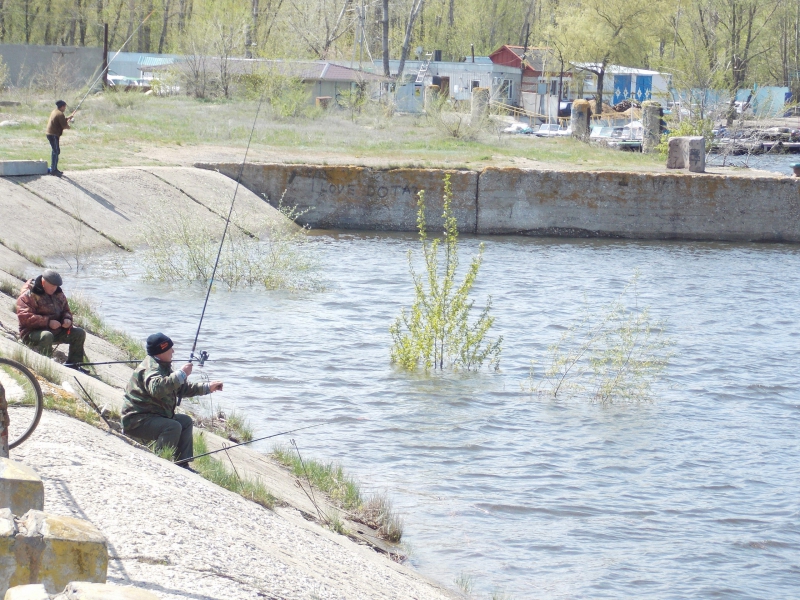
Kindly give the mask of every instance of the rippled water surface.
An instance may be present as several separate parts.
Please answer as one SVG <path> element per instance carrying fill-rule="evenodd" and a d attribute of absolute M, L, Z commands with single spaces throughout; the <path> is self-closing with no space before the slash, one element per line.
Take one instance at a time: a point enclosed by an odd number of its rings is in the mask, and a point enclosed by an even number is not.
<path fill-rule="evenodd" d="M 791 598 L 800 590 L 800 376 L 797 369 L 800 350 L 800 248 L 794 246 L 549 240 L 506 237 L 484 238 L 486 255 L 475 297 L 493 294 L 496 329 L 505 339 L 500 372 L 423 377 L 401 373 L 389 364 L 389 324 L 412 297 L 405 252 L 416 245 L 413 236 L 335 233 L 315 237 L 332 288 L 324 293 L 295 295 L 257 290 L 213 293 L 199 344 L 212 355 L 206 371 L 226 381 L 225 391 L 214 398 L 247 414 L 260 435 L 328 420 L 331 424 L 294 436 L 305 455 L 340 461 L 371 490 L 387 490 L 405 519 L 405 536 L 418 570 L 448 585 L 465 573 L 482 597 L 500 589 L 513 598 L 694 597 Z M 552 402 L 522 392 L 532 360 L 545 362 L 548 348 L 584 308 L 604 305 L 619 294 L 636 269 L 640 269 L 639 304 L 649 304 L 654 317 L 667 318 L 677 352 L 655 403 L 605 408 L 585 401 Z M 101 311 L 112 323 L 140 336 L 162 330 L 176 339 L 179 355 L 189 353 L 204 295 L 202 286 L 170 286 L 139 281 L 132 256 L 125 279 L 99 261 L 72 286 L 102 301 Z M 479 240 L 466 238 L 464 252 L 474 252 Z"/>

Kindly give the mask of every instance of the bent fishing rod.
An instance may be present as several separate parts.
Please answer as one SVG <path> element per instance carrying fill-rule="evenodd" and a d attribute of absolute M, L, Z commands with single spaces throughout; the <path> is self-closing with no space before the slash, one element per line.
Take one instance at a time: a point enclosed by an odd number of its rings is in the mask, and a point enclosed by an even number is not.
<path fill-rule="evenodd" d="M 198 325 L 190 355 L 191 360 L 197 360 L 199 365 L 202 367 L 208 358 L 208 353 L 200 350 L 199 355 L 195 355 L 195 351 L 197 346 L 202 324 L 213 285 L 216 272 L 223 248 L 225 239 L 230 223 L 234 206 L 247 158 L 265 94 L 266 93 L 262 93 L 250 133 L 244 157 L 236 180 L 236 184 L 217 254 L 208 287 L 207 292 Z"/>
<path fill-rule="evenodd" d="M 83 103 L 99 80 L 105 75 L 110 65 L 117 57 L 123 49 L 131 40 L 134 36 L 145 23 L 154 13 L 156 9 L 153 9 L 140 23 L 136 28 L 120 47 L 109 62 L 105 66 L 101 71 L 100 75 L 91 82 L 86 93 L 72 112 L 71 117 L 74 117 Z"/>
<path fill-rule="evenodd" d="M 330 421 L 326 421 L 324 422 L 274 434 L 229 446 L 225 446 L 219 449 L 211 451 L 174 462 L 174 464 L 179 465 L 192 461 L 196 459 L 232 449 L 237 447 L 272 438 L 293 433 L 299 431 L 317 427 L 330 423 Z"/>

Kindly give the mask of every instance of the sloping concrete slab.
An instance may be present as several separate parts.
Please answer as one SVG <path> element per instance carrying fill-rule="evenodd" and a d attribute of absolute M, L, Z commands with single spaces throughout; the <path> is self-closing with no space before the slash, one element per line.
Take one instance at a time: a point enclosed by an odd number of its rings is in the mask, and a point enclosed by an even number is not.
<path fill-rule="evenodd" d="M 236 189 L 236 181 L 216 171 L 193 168 L 148 167 L 141 169 L 153 174 L 186 194 L 199 203 L 203 205 L 222 217 L 226 219 L 234 193 L 236 191 L 233 221 L 254 234 L 261 232 L 270 224 L 282 221 L 283 217 L 276 208 L 243 185 Z"/>
<path fill-rule="evenodd" d="M 81 227 L 79 222 L 30 192 L 10 179 L 2 178 L 0 184 L 0 237 L 5 245 L 11 248 L 17 246 L 24 248 L 26 252 L 43 257 L 61 255 L 69 258 L 80 235 L 82 245 L 96 247 L 112 246 L 103 237 L 85 227 Z M 58 181 L 54 176 L 37 180 Z M 27 224 L 35 223 L 35 226 L 20 226 L 21 221 Z"/>

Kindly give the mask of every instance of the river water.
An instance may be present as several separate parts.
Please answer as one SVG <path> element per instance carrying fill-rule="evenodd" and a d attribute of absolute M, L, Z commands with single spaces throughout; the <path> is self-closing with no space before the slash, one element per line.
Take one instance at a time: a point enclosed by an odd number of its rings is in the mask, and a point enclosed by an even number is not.
<path fill-rule="evenodd" d="M 495 331 L 505 337 L 500 371 L 423 376 L 404 373 L 389 364 L 389 324 L 413 297 L 405 252 L 418 245 L 412 235 L 321 232 L 314 237 L 330 287 L 325 292 L 297 294 L 256 290 L 213 293 L 198 346 L 211 354 L 207 373 L 226 382 L 225 391 L 214 398 L 248 415 L 258 436 L 324 421 L 330 424 L 294 435 L 303 455 L 340 462 L 371 491 L 387 491 L 404 519 L 412 564 L 425 574 L 455 588 L 454 579 L 470 580 L 480 598 L 500 591 L 513 598 L 693 597 L 796 598 L 800 587 L 800 375 L 797 368 L 800 351 L 800 246 L 777 245 L 571 240 L 487 236 L 485 261 L 474 293 L 479 305 L 489 292 L 494 297 Z M 555 402 L 523 392 L 532 360 L 546 363 L 547 349 L 587 306 L 593 311 L 616 298 L 638 268 L 638 305 L 649 305 L 654 318 L 667 318 L 676 353 L 652 403 L 604 407 L 582 398 Z M 141 337 L 160 330 L 175 338 L 179 357 L 189 353 L 204 295 L 204 287 L 144 282 L 137 277 L 136 256 L 126 258 L 126 278 L 101 259 L 69 285 L 101 301 L 101 313 L 113 324 Z M 465 256 L 477 250 L 478 238 L 462 239 Z"/>

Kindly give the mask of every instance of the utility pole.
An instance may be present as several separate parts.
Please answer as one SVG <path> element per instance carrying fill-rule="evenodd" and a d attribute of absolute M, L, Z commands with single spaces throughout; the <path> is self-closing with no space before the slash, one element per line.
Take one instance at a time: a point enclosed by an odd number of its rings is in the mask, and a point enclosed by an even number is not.
<path fill-rule="evenodd" d="M 108 25 L 106 22 L 103 26 L 103 48 L 102 71 L 102 85 L 104 89 L 108 87 Z"/>

